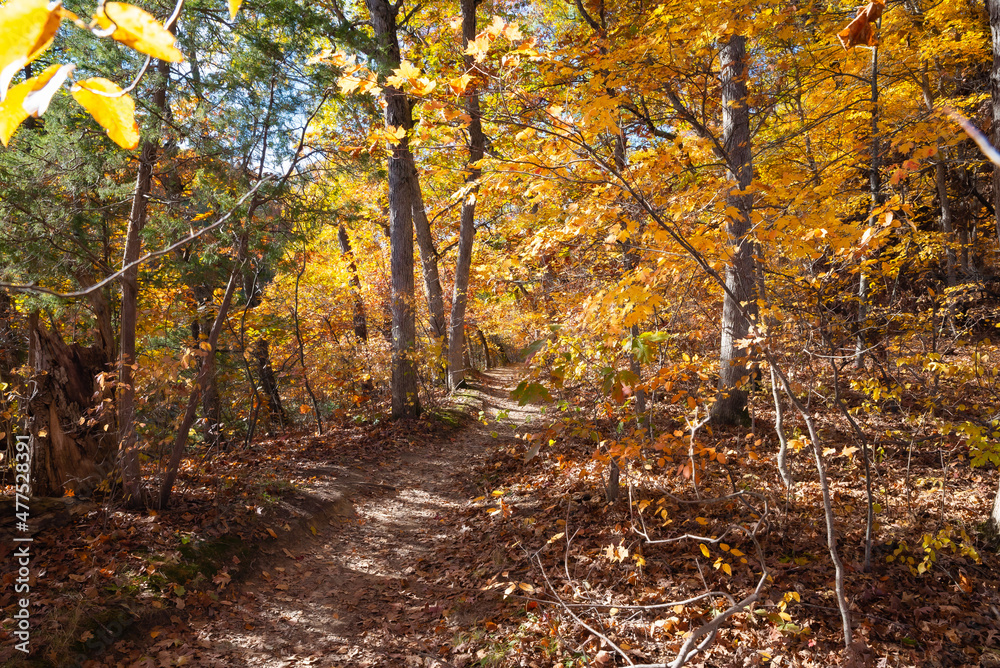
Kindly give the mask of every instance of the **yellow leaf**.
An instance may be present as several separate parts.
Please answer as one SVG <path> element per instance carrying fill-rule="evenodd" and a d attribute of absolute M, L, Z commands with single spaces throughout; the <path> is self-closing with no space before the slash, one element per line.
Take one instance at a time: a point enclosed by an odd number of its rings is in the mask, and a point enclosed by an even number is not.
<path fill-rule="evenodd" d="M 556 541 L 562 538 L 565 534 L 563 531 L 552 536 L 548 541 L 548 543 L 551 543 Z"/>
<path fill-rule="evenodd" d="M 400 143 L 406 135 L 406 128 L 402 126 L 398 126 L 387 125 L 384 131 L 384 137 L 389 144 L 394 145 Z"/>
<path fill-rule="evenodd" d="M 482 62 L 485 58 L 488 52 L 490 40 L 488 35 L 484 34 L 475 40 L 469 42 L 464 54 L 473 56 L 476 62 Z"/>
<path fill-rule="evenodd" d="M 46 0 L 10 0 L 0 7 L 0 102 L 5 98 L 12 78 L 26 65 L 38 57 L 51 43 L 61 21 L 62 13 L 57 4 L 51 8 Z"/>
<path fill-rule="evenodd" d="M 242 3 L 242 0 L 228 0 L 228 6 L 230 14 L 230 18 L 234 19 Z"/>
<path fill-rule="evenodd" d="M 724 563 L 723 565 L 722 563 L 722 569 L 726 574 L 730 576 L 732 575 L 732 571 L 731 567 L 728 563 Z"/>
<path fill-rule="evenodd" d="M 415 81 L 413 80 L 410 81 L 413 86 L 412 94 L 422 96 L 427 95 L 436 88 L 436 82 L 423 77 L 419 78 L 421 79 Z"/>
<path fill-rule="evenodd" d="M 731 554 L 736 557 L 740 557 L 744 556 L 745 553 L 737 549 L 733 548 L 731 551 Z"/>
<path fill-rule="evenodd" d="M 697 523 L 703 526 L 708 526 L 709 522 L 706 518 L 702 517 L 697 517 L 696 520 Z"/>
<path fill-rule="evenodd" d="M 532 584 L 522 582 L 518 585 L 520 589 L 528 593 L 534 593 L 535 589 Z"/>
<path fill-rule="evenodd" d="M 501 17 L 497 16 L 493 16 L 491 25 L 486 28 L 486 33 L 494 37 L 500 34 L 504 30 L 505 26 L 505 22 Z"/>
<path fill-rule="evenodd" d="M 13 134 L 19 125 L 31 115 L 25 106 L 28 96 L 44 90 L 50 90 L 47 85 L 62 67 L 58 65 L 53 65 L 45 69 L 40 75 L 31 78 L 11 88 L 6 98 L 0 104 L 0 141 L 7 146 Z M 56 87 L 62 83 L 69 71 L 62 73 Z M 37 107 L 40 112 L 44 114 L 43 105 L 31 105 L 33 108 Z M 44 106 L 47 106 L 48 100 L 44 100 Z"/>
<path fill-rule="evenodd" d="M 710 557 L 710 553 L 709 550 L 705 544 L 700 544 L 700 547 L 701 551 L 705 557 Z"/>
<path fill-rule="evenodd" d="M 507 24 L 503 30 L 504 35 L 510 42 L 518 42 L 522 40 L 523 36 L 516 24 Z"/>
<path fill-rule="evenodd" d="M 420 70 L 407 60 L 403 60 L 398 69 L 393 70 L 394 75 L 395 75 L 401 79 L 416 79 L 420 75 Z"/>
<path fill-rule="evenodd" d="M 141 8 L 121 2 L 106 2 L 103 8 L 94 15 L 100 27 L 107 29 L 114 27 L 112 38 L 140 52 L 167 62 L 181 62 L 184 56 L 174 45 L 175 38 L 157 19 Z"/>
<path fill-rule="evenodd" d="M 457 95 L 462 95 L 473 78 L 467 73 L 450 81 L 449 85 L 454 93 Z"/>
<path fill-rule="evenodd" d="M 139 145 L 139 129 L 134 117 L 135 105 L 131 97 L 122 93 L 122 89 L 116 84 L 104 78 L 94 77 L 80 82 L 71 88 L 71 93 L 78 103 L 85 108 L 106 131 L 111 139 L 122 148 L 133 149 Z"/>
<path fill-rule="evenodd" d="M 358 77 L 352 76 L 343 76 L 338 79 L 337 83 L 341 93 L 347 95 L 352 93 L 359 88 L 362 82 Z"/>

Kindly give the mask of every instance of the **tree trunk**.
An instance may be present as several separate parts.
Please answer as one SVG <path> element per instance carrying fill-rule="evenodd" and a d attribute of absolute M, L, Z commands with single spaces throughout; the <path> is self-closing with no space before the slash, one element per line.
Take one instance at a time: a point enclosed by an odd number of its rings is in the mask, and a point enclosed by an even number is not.
<path fill-rule="evenodd" d="M 881 152 L 878 126 L 879 110 L 878 103 L 879 99 L 878 95 L 879 49 L 876 45 L 872 50 L 871 84 L 871 140 L 869 174 L 869 182 L 873 210 L 883 203 L 881 188 Z M 869 347 L 868 320 L 870 293 L 868 275 L 862 271 L 859 277 L 858 298 L 858 310 L 856 326 L 855 366 L 860 369 L 864 368 L 866 351 Z"/>
<path fill-rule="evenodd" d="M 222 439 L 221 414 L 221 402 L 217 381 L 216 358 L 214 349 L 209 355 L 201 346 L 208 341 L 215 318 L 215 313 L 212 308 L 212 301 L 214 297 L 214 288 L 210 285 L 201 285 L 194 288 L 195 297 L 198 303 L 198 318 L 192 324 L 192 333 L 195 347 L 202 351 L 199 355 L 199 378 L 205 372 L 201 390 L 203 426 L 203 439 L 208 446 L 218 445 Z"/>
<path fill-rule="evenodd" d="M 727 208 L 736 212 L 727 219 L 727 230 L 730 246 L 730 255 L 725 274 L 727 291 L 724 296 L 720 358 L 719 395 L 712 409 L 712 420 L 722 425 L 748 422 L 747 395 L 742 380 L 747 374 L 745 362 L 747 350 L 738 346 L 737 341 L 745 338 L 749 330 L 750 321 L 746 314 L 756 314 L 753 243 L 749 236 L 751 228 L 752 196 L 745 192 L 753 179 L 746 78 L 746 38 L 735 34 L 720 51 L 720 63 L 722 88 L 723 139 L 732 186 L 726 198 Z"/>
<path fill-rule="evenodd" d="M 176 437 L 158 498 L 158 508 L 163 509 L 167 507 L 187 441 L 187 437 L 194 420 L 199 397 L 210 372 L 215 366 L 211 364 L 203 364 L 191 393 L 188 404 Z M 224 297 L 206 340 L 208 346 L 207 357 L 210 361 L 214 356 L 219 336 L 228 313 L 234 291 L 239 281 L 239 270 L 233 269 Z"/>
<path fill-rule="evenodd" d="M 477 333 L 484 351 L 484 357 L 485 369 L 487 370 L 491 369 L 493 365 L 487 340 L 481 329 L 477 328 Z"/>
<path fill-rule="evenodd" d="M 413 226 L 412 217 L 414 189 L 410 182 L 412 171 L 409 160 L 408 137 L 404 137 L 392 149 L 388 162 L 392 298 L 392 356 L 391 403 L 393 418 L 414 418 L 420 414 L 416 369 L 414 361 L 416 332 L 415 323 L 413 267 Z M 383 71 L 398 67 L 400 59 L 396 20 L 398 8 L 385 0 L 366 0 L 379 50 L 379 63 Z M 385 118 L 388 126 L 409 128 L 412 124 L 410 107 L 405 92 L 388 85 L 383 89 L 386 103 Z"/>
<path fill-rule="evenodd" d="M 484 156 L 485 139 L 482 129 L 480 104 L 477 79 L 473 78 L 465 92 L 465 109 L 470 118 L 469 129 L 470 139 L 466 183 L 469 188 L 462 205 L 458 251 L 453 289 L 448 356 L 449 367 L 448 384 L 451 389 L 458 387 L 464 379 L 463 350 L 468 290 L 474 241 L 476 200 L 479 188 L 478 183 L 481 173 L 478 163 Z M 476 15 L 477 0 L 461 0 L 463 23 L 463 46 L 476 39 L 477 26 Z M 467 54 L 463 59 L 467 72 L 474 72 L 476 65 L 473 57 Z"/>
<path fill-rule="evenodd" d="M 84 347 L 78 344 L 66 344 L 57 331 L 48 331 L 41 325 L 36 311 L 29 318 L 29 346 L 34 375 L 28 386 L 33 388 L 28 398 L 27 427 L 31 440 L 33 467 L 33 494 L 41 496 L 61 496 L 67 488 L 77 495 L 86 496 L 113 470 L 117 451 L 117 436 L 113 428 L 115 417 L 111 407 L 112 384 L 104 381 L 103 374 L 111 369 L 111 361 L 102 345 Z"/>
<path fill-rule="evenodd" d="M 142 491 L 138 456 L 136 452 L 134 368 L 136 361 L 137 302 L 138 292 L 138 267 L 133 267 L 126 270 L 121 279 L 122 293 L 120 324 L 121 329 L 120 348 L 118 416 L 119 440 L 121 444 L 122 458 L 121 466 L 126 501 L 129 505 L 137 506 L 145 504 Z M 126 238 L 123 267 L 135 262 L 141 256 L 141 233 L 147 219 L 149 198 L 152 186 L 152 173 L 159 145 L 158 133 L 154 133 L 141 144 L 139 167 Z M 166 89 L 170 71 L 170 62 L 158 61 L 157 72 L 160 77 L 160 82 L 153 95 L 153 105 L 157 113 L 162 114 L 166 106 Z"/>
<path fill-rule="evenodd" d="M 338 232 L 338 239 L 342 254 L 348 261 L 348 267 L 351 275 L 350 279 L 351 291 L 354 302 L 353 327 L 357 340 L 364 343 L 368 340 L 366 312 L 361 294 L 361 285 L 357 267 L 347 232 L 344 226 L 340 224 Z"/>
<path fill-rule="evenodd" d="M 254 341 L 253 356 L 260 384 L 260 391 L 266 399 L 269 411 L 267 421 L 269 434 L 272 427 L 276 423 L 281 429 L 287 424 L 288 420 L 282 404 L 274 372 L 271 364 L 269 352 L 269 341 L 262 337 Z"/>
<path fill-rule="evenodd" d="M 408 150 L 406 154 L 411 172 L 411 183 L 413 190 L 413 206 L 412 213 L 417 242 L 419 248 L 425 292 L 430 319 L 430 332 L 435 341 L 443 342 L 446 332 L 446 323 L 444 311 L 443 291 L 440 279 L 437 260 L 438 256 L 433 240 L 420 185 L 415 160 Z M 408 130 L 412 127 L 412 118 L 410 118 Z"/>
<path fill-rule="evenodd" d="M 991 138 L 993 146 L 1000 146 L 1000 0 L 985 0 L 988 11 L 992 38 L 993 56 L 993 61 L 990 78 L 991 84 L 991 95 L 992 123 Z M 1000 166 L 993 165 L 993 204 L 998 242 L 1000 242 Z"/>
<path fill-rule="evenodd" d="M 991 70 L 991 93 L 992 123 L 991 138 L 993 146 L 1000 146 L 1000 0 L 986 0 L 986 4 L 989 15 L 993 50 L 993 62 Z M 1000 166 L 993 165 L 993 204 L 998 242 L 1000 242 Z M 991 515 L 990 520 L 995 529 L 1000 533 L 1000 488 L 998 488 Z"/>

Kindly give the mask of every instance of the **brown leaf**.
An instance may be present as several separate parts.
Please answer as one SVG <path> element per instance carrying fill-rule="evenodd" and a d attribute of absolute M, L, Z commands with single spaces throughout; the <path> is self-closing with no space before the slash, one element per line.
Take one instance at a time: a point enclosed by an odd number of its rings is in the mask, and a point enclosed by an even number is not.
<path fill-rule="evenodd" d="M 874 31 L 874 25 L 881 16 L 885 7 L 885 0 L 874 0 L 859 10 L 854 20 L 843 30 L 838 34 L 838 38 L 846 50 L 858 45 L 873 46 L 877 44 Z"/>

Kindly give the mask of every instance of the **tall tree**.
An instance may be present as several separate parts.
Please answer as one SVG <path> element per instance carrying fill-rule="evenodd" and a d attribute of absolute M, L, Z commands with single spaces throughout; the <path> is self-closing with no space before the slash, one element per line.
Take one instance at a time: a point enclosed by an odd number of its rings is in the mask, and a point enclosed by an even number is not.
<path fill-rule="evenodd" d="M 988 10 L 993 50 L 993 63 L 990 73 L 990 82 L 992 126 L 992 142 L 994 146 L 1000 146 L 1000 0 L 986 0 L 986 5 Z M 1000 165 L 993 165 L 993 206 L 995 217 L 997 237 L 1000 241 Z"/>
<path fill-rule="evenodd" d="M 453 291 L 448 356 L 448 384 L 453 390 L 463 382 L 465 370 L 463 362 L 464 337 L 468 291 L 475 231 L 475 211 L 481 173 L 478 163 L 484 156 L 485 138 L 482 128 L 480 102 L 476 82 L 472 81 L 465 91 L 465 109 L 469 119 L 469 160 L 467 165 L 466 190 L 462 204 L 460 230 Z M 463 48 L 476 39 L 476 8 L 479 0 L 461 0 L 463 39 Z M 473 74 L 477 65 L 473 56 L 466 54 L 463 59 L 466 71 Z"/>
<path fill-rule="evenodd" d="M 414 355 L 416 338 L 413 277 L 414 259 L 412 215 L 415 189 L 412 180 L 416 177 L 411 165 L 408 137 L 404 135 L 392 148 L 388 159 L 389 205 L 391 258 L 390 267 L 392 290 L 392 362 L 391 401 L 393 418 L 409 418 L 418 416 L 420 411 Z M 384 72 L 400 66 L 400 52 L 397 30 L 397 17 L 400 7 L 385 0 L 366 0 L 377 42 L 377 62 Z M 405 92 L 394 86 L 386 85 L 384 89 L 386 125 L 395 128 L 411 128 L 412 124 L 410 103 Z"/>
<path fill-rule="evenodd" d="M 754 178 L 750 137 L 747 80 L 746 37 L 733 34 L 724 45 L 720 53 L 720 64 L 722 88 L 723 145 L 732 184 L 726 196 L 728 211 L 726 229 L 730 246 L 725 275 L 726 290 L 723 303 L 719 380 L 718 384 L 719 396 L 712 410 L 712 421 L 723 424 L 735 424 L 747 419 L 747 393 L 743 386 L 747 370 L 745 360 L 748 350 L 737 343 L 748 335 L 750 323 L 748 316 L 756 313 L 754 244 L 750 237 L 753 200 L 747 189 Z"/>

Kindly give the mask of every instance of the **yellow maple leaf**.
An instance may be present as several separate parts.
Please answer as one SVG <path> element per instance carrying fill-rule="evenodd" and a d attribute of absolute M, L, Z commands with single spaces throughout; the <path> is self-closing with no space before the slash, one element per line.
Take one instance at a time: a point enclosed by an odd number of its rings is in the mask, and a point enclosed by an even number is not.
<path fill-rule="evenodd" d="M 482 62 L 488 53 L 490 41 L 488 34 L 483 34 L 473 41 L 469 42 L 467 47 L 464 52 L 467 55 L 473 56 L 476 62 Z"/>
<path fill-rule="evenodd" d="M 505 27 L 505 22 L 500 16 L 493 16 L 491 25 L 486 28 L 485 32 L 493 37 L 495 37 L 503 32 Z"/>
<path fill-rule="evenodd" d="M 5 98 L 12 79 L 24 66 L 36 59 L 50 45 L 62 19 L 62 15 L 58 3 L 51 8 L 46 0 L 9 0 L 6 4 L 0 6 L 0 102 Z"/>
<path fill-rule="evenodd" d="M 415 82 L 410 79 L 410 83 L 414 86 L 412 91 L 414 95 L 423 96 L 428 94 L 436 88 L 436 82 L 424 77 L 422 77 Z"/>
<path fill-rule="evenodd" d="M 133 99 L 122 91 L 118 85 L 105 78 L 95 77 L 77 83 L 71 90 L 74 99 L 89 112 L 100 125 L 105 128 L 110 138 L 121 147 L 130 150 L 136 148 L 139 142 L 139 129 L 134 117 L 135 107 Z"/>
<path fill-rule="evenodd" d="M 362 82 L 360 79 L 354 76 L 342 76 L 337 81 L 338 86 L 343 94 L 347 95 L 352 93 L 358 89 Z"/>
<path fill-rule="evenodd" d="M 473 78 L 467 73 L 450 81 L 449 85 L 454 93 L 457 95 L 462 95 Z"/>
<path fill-rule="evenodd" d="M 406 128 L 402 126 L 397 127 L 390 125 L 384 129 L 383 136 L 390 145 L 398 144 L 406 135 Z"/>
<path fill-rule="evenodd" d="M 156 18 L 141 8 L 118 2 L 106 2 L 103 7 L 96 12 L 95 19 L 102 28 L 108 29 L 114 27 L 112 38 L 142 53 L 164 61 L 179 62 L 183 61 L 183 55 L 174 45 L 175 38 Z"/>
<path fill-rule="evenodd" d="M 508 24 L 503 30 L 503 34 L 510 42 L 517 42 L 522 40 L 523 36 L 516 24 Z"/>
<path fill-rule="evenodd" d="M 393 70 L 394 74 L 404 79 L 416 79 L 420 74 L 420 70 L 407 60 L 404 59 L 401 63 L 398 69 Z"/>

